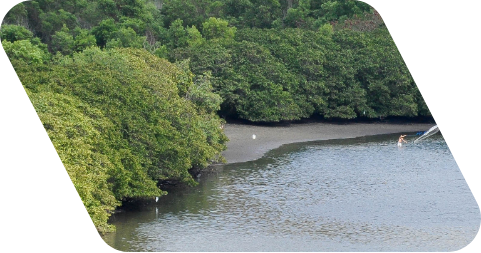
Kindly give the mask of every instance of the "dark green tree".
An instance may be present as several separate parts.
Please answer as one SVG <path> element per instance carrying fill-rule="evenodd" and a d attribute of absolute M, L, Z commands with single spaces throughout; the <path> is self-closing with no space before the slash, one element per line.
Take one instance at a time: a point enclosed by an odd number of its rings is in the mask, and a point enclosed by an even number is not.
<path fill-rule="evenodd" d="M 51 47 L 53 52 L 59 52 L 63 54 L 63 55 L 67 55 L 72 54 L 75 48 L 75 43 L 73 35 L 70 34 L 70 30 L 64 25 L 62 29 L 61 30 L 56 32 L 52 37 Z"/>

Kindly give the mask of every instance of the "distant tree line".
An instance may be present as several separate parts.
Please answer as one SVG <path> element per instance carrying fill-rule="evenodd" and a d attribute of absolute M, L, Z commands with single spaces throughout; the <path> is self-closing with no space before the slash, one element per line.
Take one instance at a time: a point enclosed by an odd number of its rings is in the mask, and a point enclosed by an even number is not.
<path fill-rule="evenodd" d="M 413 117 L 430 113 L 379 15 L 368 5 L 358 1 L 304 0 L 99 0 L 70 0 L 66 1 L 38 0 L 19 4 L 10 11 L 3 22 L 1 39 L 12 43 L 26 39 L 49 55 L 71 55 L 93 46 L 107 49 L 124 47 L 143 49 L 155 55 L 173 62 L 190 59 L 190 70 L 197 75 L 210 75 L 215 94 L 222 96 L 221 116 L 259 122 L 272 122 L 296 120 L 316 115 L 326 118 L 352 119 L 360 117 L 372 118 L 391 116 L 402 116 Z"/>

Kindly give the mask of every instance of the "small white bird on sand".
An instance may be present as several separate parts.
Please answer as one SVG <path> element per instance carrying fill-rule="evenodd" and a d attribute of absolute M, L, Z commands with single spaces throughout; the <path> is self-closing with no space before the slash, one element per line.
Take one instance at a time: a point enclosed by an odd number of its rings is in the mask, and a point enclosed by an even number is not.
<path fill-rule="evenodd" d="M 254 133 L 252 136 L 252 139 L 256 139 L 256 135 Z"/>

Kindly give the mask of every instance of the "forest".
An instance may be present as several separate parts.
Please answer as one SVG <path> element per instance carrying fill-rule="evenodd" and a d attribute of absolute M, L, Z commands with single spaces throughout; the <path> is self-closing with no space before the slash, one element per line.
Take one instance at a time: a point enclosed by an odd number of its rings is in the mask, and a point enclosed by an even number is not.
<path fill-rule="evenodd" d="M 288 122 L 315 117 L 340 120 L 369 119 L 383 117 L 407 117 L 430 116 L 430 113 L 380 15 L 366 3 L 349 0 L 44 0 L 22 2 L 10 10 L 2 22 L 0 33 L 3 46 L 98 231 L 104 233 L 116 229 L 107 223 L 111 213 L 125 201 L 132 199 L 149 199 L 167 194 L 161 184 L 168 182 L 196 185 L 195 172 L 204 169 L 211 164 L 224 161 L 221 155 L 228 140 L 222 129 L 226 119 L 239 119 L 249 122 Z"/>

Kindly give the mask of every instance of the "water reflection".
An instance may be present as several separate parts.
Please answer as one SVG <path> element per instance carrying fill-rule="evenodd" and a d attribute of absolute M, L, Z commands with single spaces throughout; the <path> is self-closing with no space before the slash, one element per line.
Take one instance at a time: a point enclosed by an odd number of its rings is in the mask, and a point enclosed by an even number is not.
<path fill-rule="evenodd" d="M 389 135 L 343 140 L 287 145 L 268 153 L 264 158 L 251 162 L 220 166 L 218 172 L 200 178 L 199 187 L 174 190 L 160 200 L 137 211 L 122 213 L 112 217 L 112 223 L 117 226 L 117 232 L 106 236 L 105 241 L 117 249 L 128 251 L 366 251 L 452 251 L 466 246 L 476 235 L 480 221 L 479 209 L 441 135 L 421 143 L 406 145 L 400 149 L 396 145 L 397 136 Z"/>

